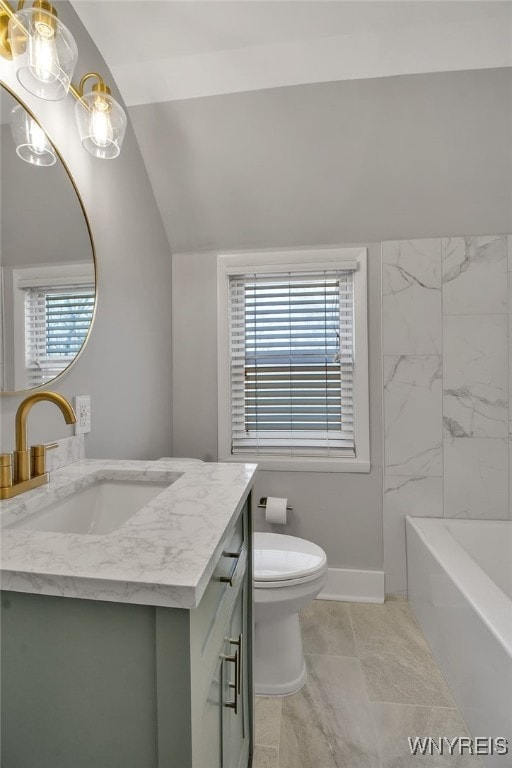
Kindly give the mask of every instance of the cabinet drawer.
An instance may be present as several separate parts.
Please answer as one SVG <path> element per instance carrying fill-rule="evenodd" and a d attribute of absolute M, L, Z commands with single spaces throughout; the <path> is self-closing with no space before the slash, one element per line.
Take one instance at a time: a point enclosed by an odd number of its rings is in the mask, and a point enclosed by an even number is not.
<path fill-rule="evenodd" d="M 191 619 L 193 627 L 193 643 L 200 656 L 204 654 L 215 626 L 223 623 L 230 610 L 237 588 L 244 576 L 247 565 L 247 520 L 244 507 L 232 533 L 223 549 L 223 553 L 219 559 L 209 583 L 198 607 L 192 611 Z"/>
<path fill-rule="evenodd" d="M 224 647 L 226 638 L 229 634 L 229 622 L 240 588 L 247 577 L 248 553 L 247 515 L 245 507 L 229 537 L 211 579 L 198 607 L 190 613 L 190 636 L 193 690 L 197 698 L 197 704 L 204 699 L 209 683 L 212 671 Z M 234 553 L 237 557 L 230 557 Z"/>

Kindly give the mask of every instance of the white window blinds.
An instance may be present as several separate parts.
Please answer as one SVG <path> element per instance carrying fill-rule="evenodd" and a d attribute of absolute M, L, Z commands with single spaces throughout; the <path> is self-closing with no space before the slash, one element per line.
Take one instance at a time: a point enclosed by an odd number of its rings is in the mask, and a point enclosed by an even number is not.
<path fill-rule="evenodd" d="M 69 285 L 57 287 L 30 287 L 25 289 L 25 362 L 27 387 L 32 388 L 43 384 L 56 376 L 66 368 L 78 353 L 87 335 L 93 317 L 95 297 L 94 285 L 73 286 Z"/>
<path fill-rule="evenodd" d="M 232 454 L 290 455 L 295 456 L 355 456 L 353 415 L 354 325 L 354 294 L 352 269 L 330 271 L 235 275 L 230 277 L 230 323 Z"/>

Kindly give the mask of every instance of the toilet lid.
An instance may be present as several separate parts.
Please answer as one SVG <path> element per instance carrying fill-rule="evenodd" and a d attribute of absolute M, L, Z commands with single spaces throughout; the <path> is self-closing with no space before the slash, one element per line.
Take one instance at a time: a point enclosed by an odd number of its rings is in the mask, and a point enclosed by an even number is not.
<path fill-rule="evenodd" d="M 280 534 L 256 532 L 253 539 L 254 569 L 254 581 L 281 581 L 300 578 L 311 575 L 322 570 L 326 565 L 327 560 L 325 552 L 315 544 L 297 537 Z"/>

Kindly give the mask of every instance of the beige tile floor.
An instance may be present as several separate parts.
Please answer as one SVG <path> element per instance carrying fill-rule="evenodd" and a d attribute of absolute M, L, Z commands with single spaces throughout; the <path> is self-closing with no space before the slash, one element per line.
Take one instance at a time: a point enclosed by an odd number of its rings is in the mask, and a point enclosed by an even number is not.
<path fill-rule="evenodd" d="M 391 601 L 381 605 L 333 602 L 316 600 L 301 613 L 301 623 L 308 675 L 307 683 L 299 693 L 285 697 L 256 697 L 255 714 L 255 751 L 253 768 L 420 768 L 443 768 L 483 768 L 480 758 L 466 755 L 411 756 L 407 738 L 417 736 L 449 737 L 468 736 L 468 732 L 439 669 L 406 601 Z"/>

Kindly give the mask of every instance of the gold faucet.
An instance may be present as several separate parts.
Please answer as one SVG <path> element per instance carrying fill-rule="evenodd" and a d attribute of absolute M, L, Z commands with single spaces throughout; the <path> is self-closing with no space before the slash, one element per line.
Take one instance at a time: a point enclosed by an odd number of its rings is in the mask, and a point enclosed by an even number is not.
<path fill-rule="evenodd" d="M 67 424 L 76 424 L 76 415 L 71 405 L 65 397 L 57 393 L 51 392 L 38 392 L 27 397 L 19 406 L 15 418 L 15 450 L 13 454 L 4 454 L 0 456 L 0 499 L 7 499 L 49 482 L 49 475 L 45 468 L 45 460 L 46 450 L 56 447 L 57 443 L 49 445 L 35 445 L 28 449 L 27 432 L 27 423 L 29 412 L 37 402 L 46 401 L 54 403 L 61 411 Z"/>

